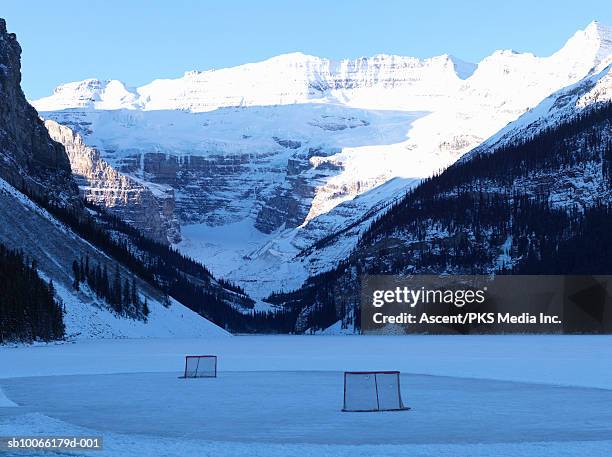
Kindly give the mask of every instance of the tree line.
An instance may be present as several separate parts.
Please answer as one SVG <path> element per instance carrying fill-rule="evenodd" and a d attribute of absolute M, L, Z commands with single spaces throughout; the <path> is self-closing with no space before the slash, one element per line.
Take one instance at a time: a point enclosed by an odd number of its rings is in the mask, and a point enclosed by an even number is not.
<path fill-rule="evenodd" d="M 134 276 L 129 281 L 128 277 L 123 277 L 120 273 L 119 265 L 115 264 L 114 274 L 110 277 L 105 263 L 102 267 L 99 262 L 91 266 L 89 256 L 85 256 L 85 258 L 81 257 L 80 261 L 74 260 L 72 266 L 73 278 L 73 286 L 76 290 L 80 290 L 82 284 L 87 284 L 90 290 L 94 292 L 96 296 L 106 301 L 118 315 L 141 319 L 146 319 L 150 312 L 147 297 L 141 300 L 139 295 Z"/>
<path fill-rule="evenodd" d="M 98 206 L 85 202 L 92 215 L 84 214 L 53 204 L 49 199 L 39 198 L 35 195 L 27 195 L 82 237 L 164 294 L 171 296 L 195 312 L 233 333 L 288 333 L 293 331 L 297 314 L 292 310 L 255 311 L 255 303 L 242 288 L 224 279 L 216 279 L 206 267 L 171 247 L 148 238 L 135 228 Z M 126 283 L 125 278 L 115 281 L 115 277 L 102 265 L 90 266 L 88 276 L 85 257 L 81 271 L 81 259 L 76 259 L 72 269 L 76 285 L 77 269 L 79 286 L 85 282 L 118 313 L 130 316 L 135 315 L 125 312 L 133 305 L 125 306 L 126 299 L 119 300 L 119 296 L 125 297 Z M 130 283 L 130 296 L 133 289 Z"/>
<path fill-rule="evenodd" d="M 55 298 L 55 291 L 52 281 L 47 282 L 38 275 L 36 261 L 25 257 L 21 251 L 11 250 L 0 242 L 0 344 L 13 341 L 28 342 L 36 340 L 48 341 L 62 339 L 65 332 L 62 303 Z"/>

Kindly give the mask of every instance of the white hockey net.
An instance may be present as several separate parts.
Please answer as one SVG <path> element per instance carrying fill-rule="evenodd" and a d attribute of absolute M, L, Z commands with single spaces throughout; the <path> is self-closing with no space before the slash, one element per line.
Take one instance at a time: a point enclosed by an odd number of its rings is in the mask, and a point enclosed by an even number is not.
<path fill-rule="evenodd" d="M 407 409 L 402 402 L 400 388 L 399 372 L 345 372 L 344 379 L 344 404 L 343 411 L 353 411 L 357 412 L 376 411 L 394 411 Z"/>
<path fill-rule="evenodd" d="M 216 377 L 217 373 L 217 356 L 206 355 L 204 356 L 186 356 L 185 365 L 184 378 Z"/>

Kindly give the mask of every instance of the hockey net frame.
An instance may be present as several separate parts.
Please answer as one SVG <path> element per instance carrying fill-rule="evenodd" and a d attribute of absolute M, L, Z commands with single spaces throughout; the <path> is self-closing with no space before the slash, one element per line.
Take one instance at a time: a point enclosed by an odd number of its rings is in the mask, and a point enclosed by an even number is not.
<path fill-rule="evenodd" d="M 185 366 L 183 376 L 179 377 L 182 379 L 213 378 L 217 377 L 217 355 L 185 355 Z M 214 359 L 214 374 L 210 375 L 198 375 L 199 359 Z M 190 359 L 198 359 L 198 365 L 196 366 L 195 375 L 188 376 L 188 372 L 189 364 Z"/>
<path fill-rule="evenodd" d="M 344 395 L 342 412 L 373 412 L 396 411 L 403 411 L 410 410 L 410 407 L 404 406 L 401 395 L 400 378 L 400 371 L 348 371 L 344 373 Z M 347 376 L 351 375 L 373 375 L 374 379 L 377 405 L 377 409 L 347 409 Z M 381 409 L 380 404 L 377 375 L 397 375 L 397 391 L 399 407 L 397 408 L 385 408 Z"/>

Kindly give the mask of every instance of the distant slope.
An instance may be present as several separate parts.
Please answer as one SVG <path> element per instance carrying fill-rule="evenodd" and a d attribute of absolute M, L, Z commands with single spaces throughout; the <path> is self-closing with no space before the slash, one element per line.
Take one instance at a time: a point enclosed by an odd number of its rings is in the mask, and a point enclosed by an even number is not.
<path fill-rule="evenodd" d="M 36 259 L 38 271 L 45 278 L 53 280 L 56 291 L 65 308 L 66 338 L 135 337 L 204 336 L 227 335 L 225 331 L 209 322 L 176 301 L 169 306 L 164 305 L 166 298 L 162 292 L 143 281 L 113 259 L 82 239 L 55 218 L 5 182 L 0 179 L 0 240 L 14 249 L 22 250 L 31 258 Z M 132 318 L 118 315 L 109 309 L 109 305 L 99 298 L 85 286 L 79 292 L 73 289 L 72 261 L 88 255 L 92 265 L 98 263 L 113 268 L 118 264 L 122 277 L 134 278 L 142 300 L 147 299 L 150 312 L 146 319 Z"/>
<path fill-rule="evenodd" d="M 593 68 L 589 75 L 578 82 L 551 94 L 535 107 L 529 110 L 515 121 L 505 127 L 461 158 L 462 162 L 481 154 L 489 153 L 504 146 L 518 143 L 534 136 L 545 130 L 572 119 L 582 110 L 593 105 L 609 102 L 612 98 L 612 55 L 610 55 Z"/>
<path fill-rule="evenodd" d="M 105 207 L 109 212 L 121 216 L 124 220 L 150 238 L 163 243 L 180 241 L 180 228 L 174 213 L 174 194 L 171 188 L 165 186 L 150 184 L 145 185 L 140 182 L 121 173 L 100 157 L 99 151 L 86 145 L 81 136 L 70 129 L 51 120 L 46 120 L 45 124 L 51 138 L 63 144 L 70 161 L 73 175 L 78 184 L 82 197 L 88 201 Z"/>
<path fill-rule="evenodd" d="M 425 181 L 373 223 L 361 237 L 354 251 L 334 270 L 309 278 L 301 289 L 288 294 L 273 294 L 268 301 L 299 312 L 296 330 L 324 329 L 340 319 L 348 328 L 357 325 L 360 279 L 363 274 L 487 274 L 497 272 L 539 274 L 612 274 L 612 244 L 607 234 L 612 230 L 612 102 L 601 102 L 575 111 L 563 121 L 542 129 L 536 135 L 475 155 L 469 160 L 455 164 L 439 175 Z"/>

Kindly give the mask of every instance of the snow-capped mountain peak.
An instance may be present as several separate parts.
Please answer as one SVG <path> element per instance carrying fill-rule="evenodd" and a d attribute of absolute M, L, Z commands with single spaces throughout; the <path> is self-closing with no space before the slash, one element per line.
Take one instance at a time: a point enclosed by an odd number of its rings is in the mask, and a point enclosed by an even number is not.
<path fill-rule="evenodd" d="M 435 96 L 445 96 L 473 74 L 476 65 L 446 54 L 426 59 L 384 54 L 353 59 L 332 60 L 297 52 L 272 57 L 260 62 L 243 64 L 236 67 L 185 72 L 182 77 L 173 79 L 157 79 L 135 90 L 128 89 L 121 81 L 103 81 L 92 79 L 64 84 L 55 89 L 53 95 L 32 102 L 39 111 L 56 111 L 71 108 L 100 109 L 140 109 L 147 110 L 176 109 L 194 112 L 211 111 L 221 107 L 244 106 L 262 106 L 329 101 L 354 102 L 361 107 L 368 107 L 376 97 L 363 97 L 365 91 L 388 91 L 405 89 L 407 95 L 428 96 L 433 92 Z"/>
<path fill-rule="evenodd" d="M 579 30 L 568 40 L 563 48 L 553 55 L 564 59 L 571 59 L 580 62 L 588 63 L 595 67 L 602 63 L 607 58 L 612 54 L 612 27 L 607 26 L 597 21 L 593 21 L 583 30 Z"/>
<path fill-rule="evenodd" d="M 125 84 L 118 80 L 102 80 L 92 78 L 81 81 L 72 82 L 61 85 L 56 88 L 51 96 L 40 99 L 36 101 L 36 106 L 39 111 L 42 111 L 72 108 L 86 108 L 110 110 L 119 109 L 134 109 L 138 107 L 138 96 L 136 92 L 127 88 Z"/>
<path fill-rule="evenodd" d="M 171 79 L 158 79 L 136 89 L 130 89 L 118 80 L 104 81 L 93 79 L 65 84 L 57 88 L 51 96 L 32 102 L 39 111 L 56 111 L 69 108 L 162 110 L 175 109 L 196 112 L 212 111 L 221 107 L 282 105 L 317 102 L 334 102 L 362 108 L 429 110 L 431 101 L 453 98 L 466 83 L 465 93 L 481 93 L 501 94 L 524 84 L 526 78 L 533 81 L 525 96 L 531 106 L 542 98 L 541 90 L 535 85 L 551 86 L 543 91 L 547 93 L 576 81 L 590 71 L 600 69 L 612 52 L 612 28 L 595 21 L 582 30 L 577 31 L 559 51 L 547 57 L 538 57 L 533 54 L 508 50 L 496 51 L 476 65 L 447 54 L 425 59 L 395 55 L 383 54 L 353 59 L 333 60 L 297 52 L 278 55 L 262 61 L 225 68 L 186 72 L 182 77 Z M 531 100 L 529 93 L 533 89 L 538 100 Z"/>

